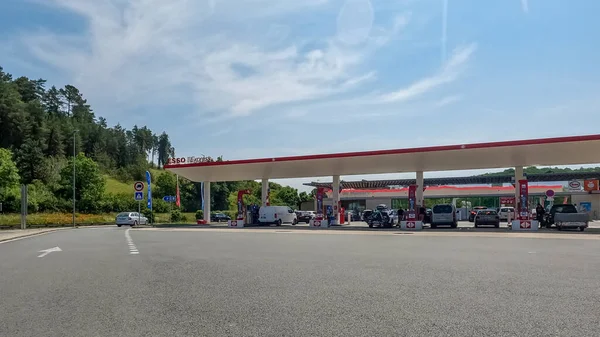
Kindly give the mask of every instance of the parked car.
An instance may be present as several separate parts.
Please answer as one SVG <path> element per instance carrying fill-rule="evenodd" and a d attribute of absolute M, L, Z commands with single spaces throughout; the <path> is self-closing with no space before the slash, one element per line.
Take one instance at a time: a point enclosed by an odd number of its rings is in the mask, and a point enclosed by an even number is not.
<path fill-rule="evenodd" d="M 296 214 L 293 209 L 287 206 L 262 206 L 259 210 L 259 222 L 266 225 L 273 224 L 280 226 L 284 223 L 289 223 L 293 225 L 296 225 L 298 221 Z"/>
<path fill-rule="evenodd" d="M 213 213 L 210 218 L 211 222 L 217 222 L 219 223 L 223 221 L 226 222 L 230 220 L 232 220 L 231 217 L 223 213 Z"/>
<path fill-rule="evenodd" d="M 588 226 L 589 220 L 589 216 L 586 212 L 579 213 L 574 205 L 570 204 L 555 204 L 550 209 L 550 211 L 545 214 L 543 224 L 547 228 L 551 228 L 552 225 L 556 225 L 557 229 L 561 230 L 564 228 L 577 228 L 581 231 L 584 231 Z"/>
<path fill-rule="evenodd" d="M 496 210 L 486 209 L 488 210 L 479 210 L 475 216 L 474 221 L 474 227 L 477 228 L 481 226 L 493 226 L 496 228 L 500 228 L 500 218 Z"/>
<path fill-rule="evenodd" d="M 473 207 L 469 214 L 469 219 L 467 219 L 471 222 L 474 222 L 475 215 L 477 214 L 477 211 L 481 210 L 485 210 L 489 208 L 485 206 L 476 206 L 474 207 Z"/>
<path fill-rule="evenodd" d="M 142 214 L 137 212 L 122 212 L 117 215 L 115 221 L 117 226 L 120 227 L 123 225 L 135 226 L 139 224 L 144 224 L 144 225 L 148 223 L 148 219 Z"/>
<path fill-rule="evenodd" d="M 502 207 L 498 208 L 498 215 L 500 220 L 504 221 L 508 221 L 509 216 L 511 220 L 512 219 L 515 219 L 515 211 L 514 207 Z"/>
<path fill-rule="evenodd" d="M 456 228 L 458 223 L 456 215 L 456 207 L 452 204 L 440 204 L 433 206 L 432 211 L 431 224 L 431 228 L 435 228 L 440 225 L 447 225 L 452 228 Z"/>
<path fill-rule="evenodd" d="M 298 223 L 303 222 L 308 224 L 310 221 L 310 220 L 314 219 L 316 215 L 314 212 L 306 211 L 297 211 L 296 214 Z"/>
<path fill-rule="evenodd" d="M 367 222 L 374 210 L 366 209 L 362 212 L 362 221 Z"/>

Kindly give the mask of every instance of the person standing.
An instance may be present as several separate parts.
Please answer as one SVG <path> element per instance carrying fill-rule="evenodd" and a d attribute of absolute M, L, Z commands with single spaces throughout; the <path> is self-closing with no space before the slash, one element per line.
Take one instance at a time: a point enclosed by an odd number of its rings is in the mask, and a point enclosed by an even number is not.
<path fill-rule="evenodd" d="M 545 211 L 544 207 L 539 203 L 538 203 L 536 207 L 536 219 L 539 223 L 540 228 L 542 228 L 544 219 Z"/>

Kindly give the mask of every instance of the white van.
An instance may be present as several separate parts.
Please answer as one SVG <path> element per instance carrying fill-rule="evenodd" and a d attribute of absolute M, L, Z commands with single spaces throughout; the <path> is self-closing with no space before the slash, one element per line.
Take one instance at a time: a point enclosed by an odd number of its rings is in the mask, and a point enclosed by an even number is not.
<path fill-rule="evenodd" d="M 297 225 L 297 216 L 293 209 L 287 206 L 262 206 L 259 210 L 259 222 L 262 224 L 275 224 L 279 226 L 283 223 L 289 223 L 293 225 Z"/>
<path fill-rule="evenodd" d="M 500 207 L 498 211 L 498 215 L 500 219 L 505 221 L 509 218 L 509 214 L 511 219 L 515 219 L 515 211 L 514 207 Z"/>
<path fill-rule="evenodd" d="M 432 210 L 431 223 L 431 228 L 435 228 L 439 225 L 448 225 L 453 228 L 457 228 L 457 222 L 456 209 L 453 204 L 440 204 L 433 206 Z"/>

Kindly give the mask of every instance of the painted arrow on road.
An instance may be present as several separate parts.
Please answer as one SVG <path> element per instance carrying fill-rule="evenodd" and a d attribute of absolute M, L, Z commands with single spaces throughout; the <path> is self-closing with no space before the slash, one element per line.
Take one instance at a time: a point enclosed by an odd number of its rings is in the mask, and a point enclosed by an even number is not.
<path fill-rule="evenodd" d="M 52 252 L 58 252 L 63 251 L 58 247 L 53 247 L 55 248 L 44 249 L 46 250 L 41 250 L 38 252 L 43 253 L 38 256 L 40 258 L 45 256 Z"/>

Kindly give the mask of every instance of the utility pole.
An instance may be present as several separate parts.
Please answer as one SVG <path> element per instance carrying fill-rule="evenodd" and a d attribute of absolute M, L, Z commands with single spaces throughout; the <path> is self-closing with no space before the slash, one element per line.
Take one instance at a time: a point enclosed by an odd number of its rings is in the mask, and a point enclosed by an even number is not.
<path fill-rule="evenodd" d="M 76 139 L 75 135 L 80 130 L 74 130 L 73 133 L 73 187 L 73 191 L 72 189 L 73 195 L 73 204 L 72 219 L 72 223 L 73 227 L 75 227 L 76 199 Z"/>

